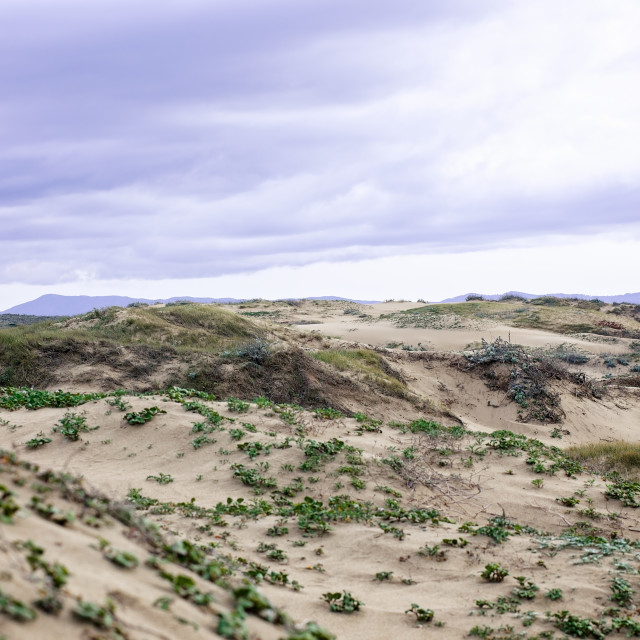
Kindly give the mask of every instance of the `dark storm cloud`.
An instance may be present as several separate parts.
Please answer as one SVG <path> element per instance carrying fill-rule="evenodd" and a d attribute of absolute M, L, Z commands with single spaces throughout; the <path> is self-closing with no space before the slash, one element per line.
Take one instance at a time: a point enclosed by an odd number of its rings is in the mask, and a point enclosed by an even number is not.
<path fill-rule="evenodd" d="M 637 154 L 640 91 L 632 81 L 639 67 L 634 25 L 640 26 L 637 7 L 624 1 L 604 17 L 595 3 L 580 3 L 580 17 L 551 3 L 459 2 L 306 1 L 185 2 L 149 3 L 5 0 L 1 11 L 4 35 L 0 42 L 0 224 L 0 280 L 39 283 L 67 281 L 81 277 L 152 278 L 209 276 L 321 260 L 353 260 L 407 252 L 468 250 L 557 234 L 581 234 L 637 223 L 640 165 Z"/>

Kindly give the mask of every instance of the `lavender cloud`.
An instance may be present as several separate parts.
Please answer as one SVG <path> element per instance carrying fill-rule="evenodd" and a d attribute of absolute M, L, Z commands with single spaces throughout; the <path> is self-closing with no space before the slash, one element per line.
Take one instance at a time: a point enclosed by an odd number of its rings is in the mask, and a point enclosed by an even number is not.
<path fill-rule="evenodd" d="M 505 246 L 524 239 L 534 244 L 550 234 L 576 235 L 637 226 L 640 183 L 640 85 L 634 81 L 640 68 L 640 7 L 630 0 L 605 7 L 599 2 L 397 2 L 278 1 L 150 3 L 9 0 L 4 8 L 8 37 L 0 42 L 0 80 L 4 96 L 0 106 L 0 281 L 43 284 L 80 278 L 194 278 L 323 261 L 361 260 L 370 257 Z"/>

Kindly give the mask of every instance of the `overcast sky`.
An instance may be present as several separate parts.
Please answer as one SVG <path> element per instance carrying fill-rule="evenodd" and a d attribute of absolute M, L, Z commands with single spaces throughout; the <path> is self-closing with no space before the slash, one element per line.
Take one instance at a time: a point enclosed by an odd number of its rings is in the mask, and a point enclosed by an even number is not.
<path fill-rule="evenodd" d="M 640 7 L 637 0 L 199 0 L 0 0 L 0 309 L 45 293 L 262 297 L 330 295 L 437 299 L 470 291 L 579 292 L 604 295 L 640 290 Z"/>

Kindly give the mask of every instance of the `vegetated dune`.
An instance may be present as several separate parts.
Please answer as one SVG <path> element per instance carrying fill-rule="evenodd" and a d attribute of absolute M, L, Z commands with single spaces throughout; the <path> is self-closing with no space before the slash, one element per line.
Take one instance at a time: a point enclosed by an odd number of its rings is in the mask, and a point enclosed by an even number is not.
<path fill-rule="evenodd" d="M 5 384 L 0 393 L 0 623 L 7 638 L 283 638 L 294 640 L 408 637 L 560 638 L 640 635 L 638 566 L 640 486 L 633 481 L 640 465 L 636 433 L 640 418 L 636 339 L 587 333 L 577 338 L 536 329 L 536 341 L 522 345 L 506 339 L 482 342 L 484 329 L 394 327 L 387 342 L 361 344 L 349 330 L 379 313 L 401 312 L 409 303 L 387 303 L 373 308 L 342 302 L 271 303 L 260 301 L 226 308 L 174 305 L 166 315 L 155 309 L 110 310 L 101 320 L 84 316 L 56 324 L 1 330 Z M 40 360 L 54 344 L 58 355 L 50 361 L 49 387 L 98 392 L 85 394 L 12 388 L 10 376 L 47 374 Z M 467 342 L 454 352 L 436 343 L 447 332 L 467 332 Z M 346 338 L 319 332 L 333 323 L 344 325 Z M 161 382 L 184 383 L 159 393 Z M 616 340 L 604 354 L 601 339 Z M 413 330 L 430 338 L 405 338 Z"/>

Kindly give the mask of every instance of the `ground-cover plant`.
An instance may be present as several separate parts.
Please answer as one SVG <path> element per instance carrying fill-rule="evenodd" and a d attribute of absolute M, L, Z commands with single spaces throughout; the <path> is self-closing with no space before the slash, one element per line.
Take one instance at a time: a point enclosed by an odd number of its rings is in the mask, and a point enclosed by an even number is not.
<path fill-rule="evenodd" d="M 322 599 L 329 604 L 330 609 L 332 612 L 343 613 L 352 613 L 359 610 L 365 604 L 356 598 L 348 591 L 341 592 L 327 592 L 322 595 Z"/>
<path fill-rule="evenodd" d="M 393 573 L 392 571 L 383 571 L 375 574 L 375 580 L 382 582 L 385 581 L 389 581 L 392 579 Z"/>
<path fill-rule="evenodd" d="M 97 429 L 99 427 L 91 427 L 88 425 L 85 417 L 68 411 L 58 422 L 53 430 L 60 433 L 68 439 L 76 442 L 80 437 L 80 433 L 87 432 Z"/>
<path fill-rule="evenodd" d="M 226 419 L 216 411 L 197 401 L 185 401 L 182 403 L 184 410 L 195 412 L 204 417 L 208 423 L 214 426 L 218 426 Z"/>
<path fill-rule="evenodd" d="M 37 615 L 35 611 L 25 603 L 19 600 L 14 598 L 0 589 L 0 612 L 19 622 L 28 622 L 34 620 Z"/>
<path fill-rule="evenodd" d="M 331 420 L 339 418 L 343 416 L 341 412 L 330 407 L 325 408 L 319 408 L 314 410 L 314 417 L 321 419 L 326 419 Z"/>
<path fill-rule="evenodd" d="M 14 547 L 25 551 L 27 561 L 33 571 L 42 570 L 50 582 L 50 586 L 54 589 L 58 589 L 66 585 L 68 578 L 70 574 L 67 567 L 57 562 L 51 564 L 44 560 L 44 549 L 30 540 L 25 541 L 18 541 L 14 543 Z"/>
<path fill-rule="evenodd" d="M 228 398 L 227 404 L 229 411 L 241 413 L 248 411 L 250 407 L 250 403 L 241 400 L 236 398 Z"/>
<path fill-rule="evenodd" d="M 529 533 L 538 534 L 536 530 L 528 526 L 523 526 L 513 522 L 504 516 L 496 516 L 492 517 L 487 525 L 479 527 L 469 522 L 465 523 L 459 527 L 459 531 L 469 533 L 473 535 L 487 535 L 499 544 L 507 540 L 509 536 L 513 534 L 518 535 L 525 533 Z"/>
<path fill-rule="evenodd" d="M 199 449 L 208 444 L 214 444 L 217 442 L 215 438 L 211 438 L 205 435 L 201 435 L 192 440 L 191 443 L 194 449 Z"/>
<path fill-rule="evenodd" d="M 124 415 L 123 419 L 127 421 L 131 425 L 145 424 L 151 420 L 158 414 L 166 413 L 166 411 L 158 408 L 157 406 L 151 406 L 143 409 L 137 412 L 129 412 Z"/>
<path fill-rule="evenodd" d="M 111 600 L 107 600 L 106 604 L 102 606 L 91 602 L 80 600 L 76 604 L 72 611 L 74 616 L 80 620 L 90 623 L 98 629 L 110 631 L 115 639 L 119 640 L 127 637 L 124 631 L 118 623 L 115 616 L 115 605 Z"/>
<path fill-rule="evenodd" d="M 255 398 L 254 397 L 253 402 L 260 408 L 266 408 L 271 407 L 274 403 L 270 400 L 267 398 L 263 396 L 259 396 Z"/>
<path fill-rule="evenodd" d="M 22 387 L 0 387 L 0 408 L 11 410 L 16 410 L 23 407 L 27 409 L 34 410 L 46 407 L 68 408 L 78 406 L 88 402 L 106 397 L 107 394 L 99 393 L 91 393 L 85 394 L 60 391 L 46 391 Z"/>
<path fill-rule="evenodd" d="M 409 609 L 405 610 L 405 614 L 410 613 L 416 616 L 416 621 L 421 624 L 433 621 L 434 611 L 431 609 L 425 609 L 421 607 L 416 603 L 412 603 Z"/>
<path fill-rule="evenodd" d="M 502 582 L 505 577 L 509 575 L 509 571 L 497 563 L 488 563 L 485 567 L 481 574 L 482 578 L 489 582 Z"/>
<path fill-rule="evenodd" d="M 159 484 L 165 485 L 173 482 L 174 481 L 173 477 L 169 474 L 165 474 L 159 471 L 158 475 L 149 475 L 145 478 L 148 480 L 155 480 Z"/>
<path fill-rule="evenodd" d="M 594 638 L 597 640 L 603 640 L 610 630 L 603 621 L 599 621 L 591 618 L 582 618 L 565 610 L 550 614 L 550 617 L 556 627 L 561 631 L 573 637 L 584 638 Z"/>
<path fill-rule="evenodd" d="M 132 553 L 125 551 L 116 549 L 109 545 L 108 545 L 103 549 L 103 554 L 105 558 L 117 566 L 127 569 L 131 569 L 136 568 L 139 564 L 138 558 Z"/>
<path fill-rule="evenodd" d="M 634 592 L 628 580 L 620 577 L 614 577 L 611 582 L 610 587 L 611 593 L 611 600 L 622 607 L 630 607 L 632 603 Z"/>
<path fill-rule="evenodd" d="M 241 451 L 245 452 L 249 456 L 251 460 L 262 454 L 269 455 L 274 445 L 272 444 L 263 445 L 260 441 L 250 441 L 248 442 L 239 443 L 235 446 Z"/>
<path fill-rule="evenodd" d="M 277 481 L 273 478 L 267 478 L 261 475 L 257 469 L 249 468 L 245 467 L 245 465 L 239 463 L 235 463 L 230 466 L 234 471 L 234 477 L 240 479 L 243 484 L 259 489 L 272 489 L 277 487 Z"/>
<path fill-rule="evenodd" d="M 495 610 L 498 614 L 515 613 L 520 610 L 521 603 L 520 599 L 513 597 L 508 597 L 500 596 L 493 602 L 483 599 L 475 601 L 476 606 L 482 610 Z"/>
<path fill-rule="evenodd" d="M 176 594 L 181 597 L 192 602 L 198 606 L 207 606 L 213 599 L 213 594 L 202 592 L 197 586 L 194 580 L 189 576 L 182 574 L 174 575 L 164 570 L 159 569 L 159 573 L 161 577 L 171 583 L 173 589 Z"/>
<path fill-rule="evenodd" d="M 624 506 L 636 508 L 640 507 L 640 503 L 637 498 L 640 494 L 640 483 L 636 482 L 617 479 L 613 484 L 607 485 L 605 493 L 606 497 L 614 498 L 620 500 Z"/>
<path fill-rule="evenodd" d="M 554 554 L 565 549 L 581 549 L 582 553 L 580 559 L 573 562 L 584 564 L 599 563 L 603 557 L 612 556 L 616 554 L 630 554 L 640 549 L 640 542 L 621 537 L 611 538 L 611 539 L 596 535 L 591 531 L 585 534 L 579 534 L 575 525 L 559 536 L 542 536 L 537 539 L 541 549 L 547 549 Z"/>
<path fill-rule="evenodd" d="M 52 440 L 45 436 L 44 432 L 40 431 L 35 437 L 29 440 L 25 443 L 27 447 L 31 449 L 35 449 L 45 445 L 51 442 Z"/>
<path fill-rule="evenodd" d="M 131 408 L 131 405 L 127 402 L 120 396 L 116 396 L 111 398 L 108 398 L 104 401 L 110 406 L 118 409 L 121 411 L 126 411 Z"/>
<path fill-rule="evenodd" d="M 65 526 L 71 523 L 75 520 L 75 513 L 71 510 L 67 510 L 65 511 L 55 506 L 42 501 L 39 496 L 32 496 L 29 505 L 34 512 L 41 517 L 61 526 Z"/>
<path fill-rule="evenodd" d="M 525 599 L 530 600 L 535 598 L 538 591 L 539 591 L 539 587 L 529 579 L 524 576 L 516 576 L 515 579 L 518 583 L 518 587 L 514 588 L 513 595 L 521 599 Z"/>
<path fill-rule="evenodd" d="M 579 499 L 573 496 L 568 496 L 570 497 L 557 497 L 555 500 L 561 504 L 568 507 L 572 507 L 580 503 Z"/>
<path fill-rule="evenodd" d="M 284 526 L 285 520 L 280 520 L 275 526 L 268 528 L 267 533 L 268 537 L 278 537 L 286 535 L 289 533 L 288 527 Z"/>

